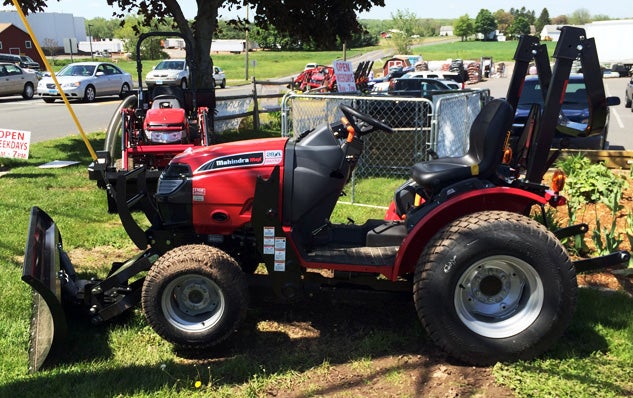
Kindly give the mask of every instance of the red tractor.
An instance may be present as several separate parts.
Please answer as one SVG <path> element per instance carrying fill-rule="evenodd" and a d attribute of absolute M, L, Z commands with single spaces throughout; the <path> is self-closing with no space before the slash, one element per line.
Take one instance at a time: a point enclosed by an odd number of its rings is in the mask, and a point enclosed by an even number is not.
<path fill-rule="evenodd" d="M 65 327 L 64 307 L 71 304 L 85 308 L 93 323 L 106 322 L 140 303 L 148 323 L 162 337 L 179 346 L 195 348 L 211 347 L 231 336 L 247 312 L 249 282 L 265 282 L 280 299 L 295 300 L 323 286 L 359 287 L 365 289 L 411 292 L 420 319 L 432 340 L 454 357 L 475 365 L 531 358 L 545 351 L 561 336 L 572 317 L 576 299 L 576 272 L 628 261 L 628 251 L 573 263 L 558 239 L 587 231 L 587 225 L 574 226 L 554 233 L 528 216 L 532 210 L 563 203 L 560 182 L 553 189 L 541 183 L 548 162 L 549 146 L 560 108 L 558 97 L 580 48 L 596 53 L 581 28 L 564 27 L 559 45 L 575 51 L 559 52 L 548 99 L 542 112 L 532 111 L 529 137 L 515 153 L 527 156 L 510 156 L 504 151 L 515 110 L 509 101 L 496 99 L 486 104 L 471 127 L 469 152 L 461 157 L 435 159 L 413 165 L 411 179 L 397 189 L 387 219 L 373 219 L 360 224 L 333 224 L 328 220 L 363 151 L 363 137 L 376 131 L 392 132 L 386 124 L 349 106 L 341 105 L 342 121 L 312 129 L 294 138 L 261 139 L 194 148 L 174 157 L 159 179 L 156 192 L 146 192 L 134 201 L 126 200 L 126 175 L 118 179 L 117 206 L 123 226 L 142 253 L 128 261 L 115 263 L 109 276 L 102 280 L 79 280 L 61 244 L 61 236 L 53 220 L 38 207 L 33 207 L 22 278 L 35 289 L 37 314 L 52 314 L 33 323 L 31 365 L 36 370 L 45 359 L 49 348 L 62 340 Z M 143 230 L 130 215 L 129 204 L 140 202 L 152 226 Z M 142 167 L 132 172 L 134 181 L 144 181 Z M 266 273 L 253 273 L 260 263 L 265 263 Z M 519 72 L 525 62 L 517 60 Z"/>
<path fill-rule="evenodd" d="M 188 148 L 209 145 L 213 124 L 212 118 L 215 107 L 214 89 L 197 89 L 194 77 L 195 64 L 190 54 L 191 45 L 185 36 L 177 32 L 151 32 L 140 35 L 136 48 L 136 60 L 139 86 L 137 94 L 124 99 L 115 112 L 107 129 L 104 150 L 97 152 L 98 160 L 89 166 L 89 178 L 97 181 L 98 187 L 108 189 L 108 208 L 110 212 L 116 212 L 115 192 L 111 190 L 120 175 L 140 167 L 145 168 L 147 174 L 146 181 L 153 188 L 159 176 L 172 158 Z M 151 89 L 143 89 L 141 45 L 145 39 L 153 37 L 172 37 L 180 36 L 186 41 L 187 61 L 189 73 L 188 88 L 184 89 L 179 86 L 154 85 Z M 129 190 L 133 190 L 135 182 L 128 186 Z"/>

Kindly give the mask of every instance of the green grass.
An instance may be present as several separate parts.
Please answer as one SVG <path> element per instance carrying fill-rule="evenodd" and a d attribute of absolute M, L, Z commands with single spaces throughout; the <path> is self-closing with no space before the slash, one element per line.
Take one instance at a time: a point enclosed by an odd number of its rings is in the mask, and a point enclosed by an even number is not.
<path fill-rule="evenodd" d="M 451 58 L 454 59 L 478 60 L 483 56 L 493 57 L 493 62 L 505 62 L 512 61 L 517 47 L 518 41 L 494 42 L 472 41 L 435 44 L 425 46 L 413 47 L 412 54 L 421 54 L 425 60 L 443 60 Z M 548 53 L 551 57 L 557 42 L 544 42 L 548 48 Z"/>

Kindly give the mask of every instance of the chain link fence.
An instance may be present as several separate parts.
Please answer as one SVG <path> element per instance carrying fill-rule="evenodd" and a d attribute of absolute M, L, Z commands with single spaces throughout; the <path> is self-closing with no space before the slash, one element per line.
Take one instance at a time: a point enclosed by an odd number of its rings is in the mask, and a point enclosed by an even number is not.
<path fill-rule="evenodd" d="M 434 96 L 432 100 L 422 98 L 325 94 L 311 94 L 289 93 L 281 100 L 282 136 L 295 136 L 324 124 L 330 124 L 337 121 L 343 116 L 339 108 L 339 104 L 345 104 L 384 122 L 394 129 L 394 134 L 376 132 L 364 137 L 364 151 L 354 172 L 351 187 L 352 193 L 351 197 L 355 198 L 355 181 L 359 178 L 376 177 L 399 178 L 406 179 L 410 177 L 410 171 L 413 164 L 430 159 L 433 152 L 442 157 L 464 155 L 468 149 L 468 139 L 470 126 L 482 107 L 489 99 L 489 92 L 485 90 L 474 90 Z"/>

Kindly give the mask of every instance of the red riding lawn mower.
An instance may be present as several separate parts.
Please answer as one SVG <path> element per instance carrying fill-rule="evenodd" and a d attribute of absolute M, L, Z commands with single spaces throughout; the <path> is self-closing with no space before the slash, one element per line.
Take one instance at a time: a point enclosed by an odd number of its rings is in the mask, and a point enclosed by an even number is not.
<path fill-rule="evenodd" d="M 117 207 L 124 228 L 143 253 L 126 261 L 114 263 L 109 276 L 102 280 L 79 280 L 63 247 L 60 233 L 51 217 L 35 206 L 32 211 L 22 278 L 34 288 L 35 306 L 30 363 L 34 371 L 40 367 L 52 346 L 61 346 L 65 330 L 65 306 L 82 307 L 95 325 L 110 320 L 140 303 L 148 323 L 158 334 L 174 344 L 195 349 L 211 347 L 230 337 L 245 316 L 249 300 L 249 286 L 266 286 L 282 300 L 300 300 L 305 293 L 328 287 L 338 287 L 411 292 L 419 318 L 433 341 L 455 358 L 478 365 L 532 358 L 548 349 L 562 334 L 573 315 L 576 299 L 576 273 L 627 262 L 630 254 L 624 251 L 573 263 L 558 239 L 587 232 L 587 224 L 569 227 L 554 233 L 528 215 L 565 202 L 560 175 L 552 188 L 540 183 L 551 162 L 550 146 L 560 109 L 560 99 L 574 59 L 597 61 L 593 39 L 586 39 L 583 28 L 563 27 L 555 55 L 556 63 L 543 110 L 534 109 L 513 156 L 506 145 L 514 114 L 513 102 L 497 99 L 487 102 L 471 127 L 469 153 L 460 157 L 435 159 L 413 165 L 411 179 L 397 189 L 387 217 L 359 224 L 333 224 L 328 220 L 363 151 L 363 137 L 376 131 L 392 132 L 390 126 L 347 105 L 341 105 L 342 121 L 308 130 L 293 139 L 277 138 L 244 141 L 190 149 L 174 157 L 161 175 L 155 192 L 145 192 L 139 200 L 151 226 L 143 231 L 131 215 L 125 192 L 127 175 L 120 177 L 117 186 Z M 530 58 L 544 47 L 524 39 L 515 57 L 517 66 L 510 88 L 515 102 Z M 601 83 L 598 63 L 584 65 L 584 71 Z M 130 172 L 139 183 L 143 181 L 145 166 Z M 253 273 L 260 262 L 265 263 L 266 273 Z M 593 94 L 604 97 L 604 89 L 599 82 Z"/>
<path fill-rule="evenodd" d="M 191 56 L 191 45 L 186 37 L 178 32 L 152 32 L 141 34 L 136 46 L 136 60 L 139 88 L 137 94 L 124 99 L 115 112 L 107 128 L 104 150 L 97 152 L 98 159 L 89 166 L 89 178 L 97 181 L 98 186 L 108 190 L 108 210 L 116 214 L 116 202 L 111 188 L 123 173 L 142 167 L 146 170 L 146 181 L 153 190 L 160 174 L 174 156 L 189 148 L 208 145 L 211 139 L 213 110 L 215 109 L 214 89 L 198 89 L 194 78 L 195 64 Z M 189 70 L 188 88 L 184 89 L 179 86 L 156 85 L 147 90 L 143 89 L 142 72 L 141 45 L 145 39 L 153 37 L 172 37 L 181 36 L 185 41 L 187 54 L 186 59 Z M 128 188 L 133 191 L 137 181 L 127 178 L 131 183 Z"/>

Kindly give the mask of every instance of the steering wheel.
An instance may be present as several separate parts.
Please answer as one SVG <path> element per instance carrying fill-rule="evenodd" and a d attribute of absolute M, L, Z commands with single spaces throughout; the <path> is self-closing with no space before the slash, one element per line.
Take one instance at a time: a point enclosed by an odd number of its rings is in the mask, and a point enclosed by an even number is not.
<path fill-rule="evenodd" d="M 394 133 L 393 129 L 389 126 L 381 121 L 370 116 L 359 112 L 355 108 L 342 104 L 338 106 L 357 134 L 361 136 L 368 134 L 376 130 L 382 130 L 388 133 Z M 357 124 L 357 120 L 364 122 L 361 125 Z"/>

